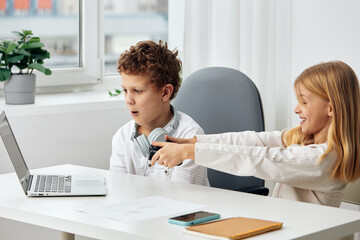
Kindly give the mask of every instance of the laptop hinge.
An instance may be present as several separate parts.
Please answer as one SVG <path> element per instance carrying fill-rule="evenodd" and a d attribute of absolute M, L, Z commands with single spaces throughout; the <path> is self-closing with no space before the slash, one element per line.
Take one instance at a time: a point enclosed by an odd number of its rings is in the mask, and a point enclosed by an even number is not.
<path fill-rule="evenodd" d="M 30 191 L 32 183 L 33 177 L 33 175 L 30 175 L 29 181 L 27 187 L 27 191 Z"/>

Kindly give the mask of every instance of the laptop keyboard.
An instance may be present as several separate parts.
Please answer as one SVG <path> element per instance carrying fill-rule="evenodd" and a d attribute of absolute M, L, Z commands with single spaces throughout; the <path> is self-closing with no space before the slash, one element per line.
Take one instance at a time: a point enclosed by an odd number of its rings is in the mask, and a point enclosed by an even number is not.
<path fill-rule="evenodd" d="M 35 188 L 35 192 L 49 192 L 66 193 L 70 193 L 71 191 L 71 176 L 59 175 L 37 175 L 36 183 Z"/>

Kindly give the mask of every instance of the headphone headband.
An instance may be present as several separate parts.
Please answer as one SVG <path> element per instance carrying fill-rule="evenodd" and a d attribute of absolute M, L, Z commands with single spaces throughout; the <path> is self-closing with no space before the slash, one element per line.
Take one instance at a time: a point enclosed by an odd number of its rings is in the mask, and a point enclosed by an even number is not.
<path fill-rule="evenodd" d="M 173 135 L 177 128 L 178 128 L 179 124 L 179 117 L 178 113 L 171 104 L 170 106 L 172 111 L 173 111 L 174 115 L 173 117 L 169 123 L 169 124 L 171 128 L 171 129 L 168 134 L 169 135 Z"/>

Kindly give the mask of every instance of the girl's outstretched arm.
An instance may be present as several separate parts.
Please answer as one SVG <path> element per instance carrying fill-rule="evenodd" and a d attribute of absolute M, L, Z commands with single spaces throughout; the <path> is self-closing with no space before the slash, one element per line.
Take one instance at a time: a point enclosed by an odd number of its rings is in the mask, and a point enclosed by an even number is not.
<path fill-rule="evenodd" d="M 154 165 L 157 160 L 159 165 L 163 165 L 166 167 L 172 168 L 183 162 L 184 160 L 189 159 L 194 159 L 195 157 L 195 144 L 193 143 L 185 143 L 181 144 L 169 142 L 153 142 L 152 145 L 157 146 L 162 148 L 156 152 L 152 158 L 151 163 L 152 167 Z"/>

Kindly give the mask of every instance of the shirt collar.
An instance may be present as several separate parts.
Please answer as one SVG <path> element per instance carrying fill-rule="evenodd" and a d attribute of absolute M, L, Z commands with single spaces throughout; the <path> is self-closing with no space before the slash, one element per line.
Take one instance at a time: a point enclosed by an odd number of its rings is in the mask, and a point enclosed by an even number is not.
<path fill-rule="evenodd" d="M 167 124 L 164 128 L 167 132 L 169 128 L 173 128 L 173 126 L 170 125 L 175 121 L 173 120 L 179 116 L 177 116 L 178 114 L 175 108 L 170 104 L 171 111 L 174 113 L 173 117 Z M 139 126 L 134 120 L 133 131 L 131 135 L 131 141 L 134 141 L 139 135 L 140 137 L 140 135 L 138 131 Z M 176 126 L 174 127 L 176 128 L 178 127 Z"/>

